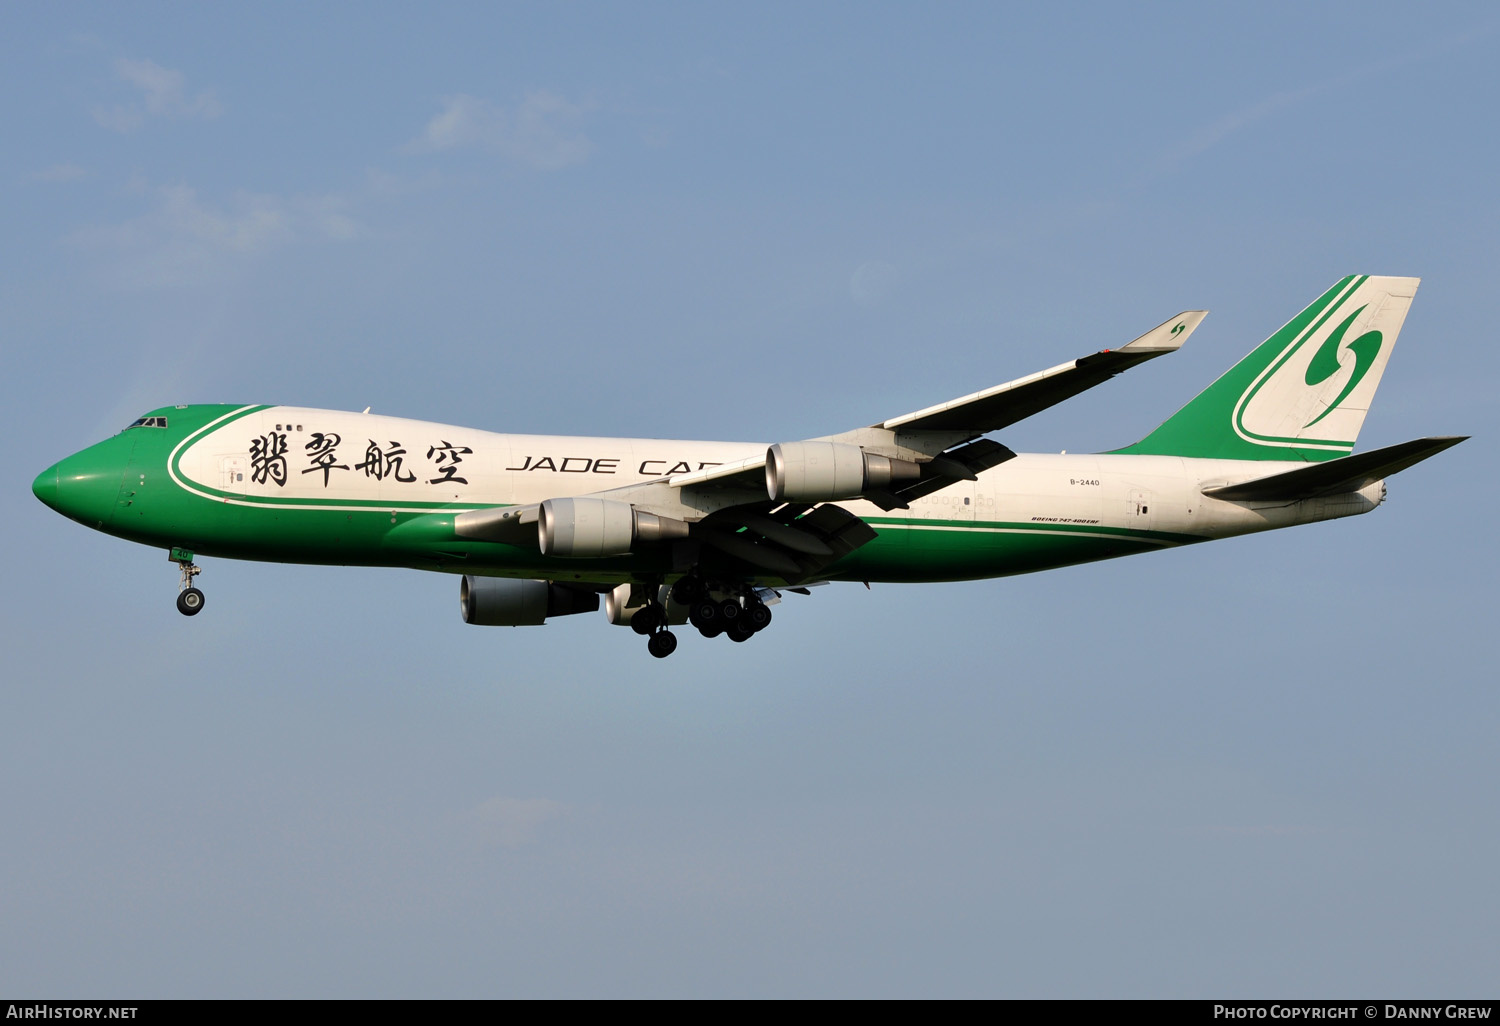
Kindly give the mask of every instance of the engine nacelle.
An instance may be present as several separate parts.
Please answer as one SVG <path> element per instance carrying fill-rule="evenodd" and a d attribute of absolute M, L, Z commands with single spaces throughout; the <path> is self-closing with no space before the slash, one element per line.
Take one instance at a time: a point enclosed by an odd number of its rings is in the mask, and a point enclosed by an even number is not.
<path fill-rule="evenodd" d="M 608 622 L 615 625 L 629 626 L 633 615 L 645 607 L 649 592 L 644 586 L 627 582 L 618 586 L 605 596 L 604 606 Z M 670 597 L 670 588 L 663 586 L 657 589 L 657 599 L 666 609 L 668 625 L 680 625 L 688 622 L 689 607 L 677 602 Z"/>
<path fill-rule="evenodd" d="M 549 617 L 596 611 L 600 605 L 600 595 L 566 588 L 545 580 L 480 577 L 465 575 L 461 582 L 461 609 L 464 621 L 469 624 L 511 626 L 540 625 Z"/>
<path fill-rule="evenodd" d="M 872 489 L 886 488 L 893 483 L 916 480 L 921 473 L 918 463 L 867 453 L 857 446 L 825 441 L 803 441 L 773 445 L 768 451 L 766 465 L 766 483 L 768 495 L 775 501 L 795 501 L 818 502 L 855 498 Z"/>
<path fill-rule="evenodd" d="M 636 543 L 669 540 L 688 537 L 688 523 L 638 511 L 626 502 L 584 496 L 580 497 L 548 499 L 541 504 L 538 516 L 538 541 L 542 555 L 594 557 L 628 554 Z"/>

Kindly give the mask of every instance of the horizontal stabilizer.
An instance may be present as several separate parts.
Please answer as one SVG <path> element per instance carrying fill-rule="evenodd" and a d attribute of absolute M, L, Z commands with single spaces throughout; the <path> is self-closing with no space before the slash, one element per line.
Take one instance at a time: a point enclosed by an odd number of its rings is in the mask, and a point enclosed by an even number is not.
<path fill-rule="evenodd" d="M 1230 501 L 1297 500 L 1358 491 L 1368 485 L 1414 465 L 1464 440 L 1469 436 L 1440 436 L 1414 440 L 1360 454 L 1312 464 L 1282 473 L 1246 482 L 1202 489 L 1205 495 Z"/>

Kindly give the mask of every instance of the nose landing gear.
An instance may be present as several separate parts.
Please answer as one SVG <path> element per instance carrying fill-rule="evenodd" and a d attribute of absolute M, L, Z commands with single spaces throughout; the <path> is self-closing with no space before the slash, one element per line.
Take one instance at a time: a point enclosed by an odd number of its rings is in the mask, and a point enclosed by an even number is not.
<path fill-rule="evenodd" d="M 169 560 L 178 563 L 180 568 L 179 591 L 176 602 L 178 611 L 187 616 L 193 616 L 202 610 L 205 602 L 204 593 L 193 584 L 193 580 L 202 570 L 193 563 L 193 552 L 174 547 L 169 554 Z"/>

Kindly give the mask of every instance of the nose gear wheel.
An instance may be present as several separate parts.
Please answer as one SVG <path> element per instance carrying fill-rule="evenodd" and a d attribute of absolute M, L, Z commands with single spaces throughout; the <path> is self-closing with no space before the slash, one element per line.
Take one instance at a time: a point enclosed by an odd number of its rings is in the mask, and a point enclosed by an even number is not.
<path fill-rule="evenodd" d="M 205 594 L 194 585 L 194 578 L 203 571 L 192 562 L 190 553 L 182 553 L 188 558 L 173 558 L 180 566 L 179 591 L 176 602 L 178 611 L 187 616 L 193 616 L 201 611 L 205 603 Z M 172 556 L 176 556 L 180 550 L 173 550 Z"/>

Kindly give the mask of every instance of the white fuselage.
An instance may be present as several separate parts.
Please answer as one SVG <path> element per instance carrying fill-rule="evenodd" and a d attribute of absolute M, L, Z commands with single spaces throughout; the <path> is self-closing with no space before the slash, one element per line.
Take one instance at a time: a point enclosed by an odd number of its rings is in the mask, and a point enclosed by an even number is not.
<path fill-rule="evenodd" d="M 314 501 L 325 511 L 347 500 L 353 508 L 380 507 L 403 513 L 531 503 L 618 488 L 765 454 L 765 443 L 503 434 L 399 418 L 302 408 L 272 407 L 233 419 L 185 441 L 171 467 L 182 487 L 207 486 L 221 501 L 298 507 Z M 1014 532 L 1030 524 L 1113 529 L 1205 540 L 1366 512 L 1380 503 L 1384 488 L 1379 482 L 1358 493 L 1291 502 L 1233 502 L 1205 497 L 1203 488 L 1255 479 L 1305 464 L 1106 454 L 1022 454 L 979 475 L 978 481 L 961 481 L 912 503 L 909 509 L 884 511 L 862 499 L 840 503 L 858 516 L 883 520 L 888 526 L 1002 524 Z"/>

